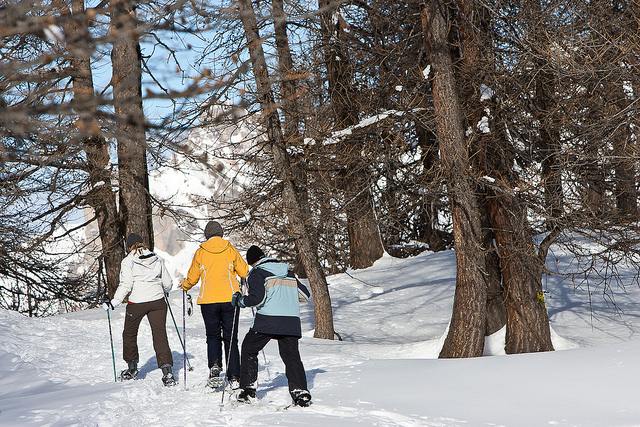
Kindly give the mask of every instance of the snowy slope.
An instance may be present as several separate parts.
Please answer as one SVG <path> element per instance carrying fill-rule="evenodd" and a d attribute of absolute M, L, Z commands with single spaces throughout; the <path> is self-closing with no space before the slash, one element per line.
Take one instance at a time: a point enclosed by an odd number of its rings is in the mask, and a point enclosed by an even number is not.
<path fill-rule="evenodd" d="M 553 277 L 546 280 L 548 304 L 557 352 L 506 356 L 501 348 L 505 338 L 499 333 L 487 339 L 487 357 L 462 360 L 437 360 L 451 312 L 455 266 L 454 252 L 449 251 L 406 259 L 382 258 L 372 268 L 329 277 L 336 327 L 344 342 L 313 339 L 313 305 L 303 305 L 303 331 L 301 350 L 314 403 L 310 408 L 280 409 L 289 403 L 286 381 L 275 343 L 270 343 L 260 357 L 259 390 L 260 405 L 231 405 L 228 393 L 221 407 L 221 393 L 206 392 L 204 385 L 207 374 L 204 326 L 198 309 L 186 320 L 188 357 L 195 370 L 188 372 L 184 383 L 183 355 L 170 317 L 167 325 L 179 386 L 164 389 L 155 361 L 148 324 L 143 322 L 140 332 L 141 371 L 138 382 L 115 383 L 107 317 L 101 308 L 46 318 L 29 319 L 11 312 L 0 310 L 0 425 L 95 426 L 305 425 L 324 426 L 378 425 L 427 426 L 640 426 L 640 362 L 640 344 L 635 333 L 640 330 L 640 289 L 630 286 L 616 298 L 620 314 L 596 297 L 590 306 L 586 293 Z M 110 315 L 118 371 L 126 367 L 121 358 L 123 310 L 120 306 Z M 176 290 L 170 294 L 171 307 L 182 334 L 182 294 Z M 251 311 L 246 309 L 241 313 L 240 338 L 250 325 Z M 181 260 L 169 259 L 175 271 L 188 268 Z M 570 265 L 560 257 L 561 269 Z"/>

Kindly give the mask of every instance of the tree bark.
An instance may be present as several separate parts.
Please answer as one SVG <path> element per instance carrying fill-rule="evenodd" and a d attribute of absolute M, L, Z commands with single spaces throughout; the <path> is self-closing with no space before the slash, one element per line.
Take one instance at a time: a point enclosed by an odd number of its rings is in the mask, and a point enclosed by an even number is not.
<path fill-rule="evenodd" d="M 485 327 L 485 335 L 488 336 L 493 334 L 503 328 L 507 322 L 507 318 L 500 260 L 497 249 L 494 245 L 495 238 L 489 210 L 487 203 L 487 195 L 485 190 L 477 190 L 481 195 L 478 199 L 478 207 L 480 214 L 480 219 L 482 230 L 482 248 L 484 256 L 484 274 L 487 290 L 487 303 Z"/>
<path fill-rule="evenodd" d="M 151 250 L 154 245 L 154 240 L 146 154 L 145 120 L 142 102 L 141 65 L 141 56 L 135 12 L 135 2 L 127 0 L 120 0 L 112 4 L 111 21 L 111 31 L 114 38 L 111 57 L 113 70 L 112 79 L 116 119 L 116 137 L 118 142 L 119 200 L 120 213 L 124 237 L 132 232 L 139 234 Z"/>
<path fill-rule="evenodd" d="M 484 259 L 481 249 L 481 228 L 473 184 L 468 174 L 469 166 L 468 152 L 465 144 L 460 107 L 447 40 L 449 21 L 446 7 L 440 0 L 421 0 L 421 16 L 427 54 L 433 69 L 433 84 L 432 88 L 436 125 L 446 182 L 449 188 L 449 198 L 451 207 L 456 255 L 456 286 L 452 316 L 447 337 L 439 357 L 444 358 L 482 356 L 484 347 L 487 289 L 482 273 Z"/>
<path fill-rule="evenodd" d="M 488 204 L 496 242 L 500 259 L 503 279 L 507 317 L 507 324 L 505 349 L 508 354 L 547 351 L 553 351 L 548 317 L 541 282 L 543 270 L 543 262 L 535 253 L 533 240 L 529 228 L 524 207 L 509 191 L 501 187 L 500 192 L 489 190 Z"/>
<path fill-rule="evenodd" d="M 490 147 L 502 142 L 486 109 L 493 110 L 492 99 L 482 101 L 483 86 L 492 87 L 495 59 L 490 28 L 490 17 L 486 7 L 473 0 L 460 0 L 457 22 L 460 30 L 462 61 L 461 72 L 465 85 L 461 88 L 462 99 L 466 100 L 465 110 L 469 119 L 467 127 L 471 129 L 472 167 L 482 175 L 486 174 L 486 163 L 491 151 Z M 482 252 L 484 256 L 484 276 L 487 288 L 487 310 L 485 335 L 490 335 L 498 331 L 505 325 L 507 318 L 499 257 L 494 245 L 494 234 L 487 204 L 487 192 L 483 186 L 477 186 L 477 197 L 480 220 L 482 228 Z M 489 132 L 478 129 L 477 125 L 484 117 L 489 118 Z"/>
<path fill-rule="evenodd" d="M 74 104 L 78 115 L 76 126 L 79 132 L 87 159 L 89 178 L 92 189 L 86 199 L 95 212 L 102 248 L 102 255 L 105 264 L 108 296 L 112 297 L 119 283 L 120 264 L 124 256 L 124 249 L 120 232 L 120 226 L 115 195 L 112 189 L 111 173 L 108 169 L 109 161 L 109 145 L 101 132 L 99 124 L 95 118 L 97 107 L 95 99 L 90 59 L 92 50 L 89 44 L 90 37 L 84 12 L 84 0 L 72 0 L 72 16 L 71 35 L 67 39 L 73 73 Z"/>
<path fill-rule="evenodd" d="M 282 90 L 282 98 L 281 102 L 284 120 L 284 139 L 286 145 L 299 145 L 301 141 L 300 128 L 300 118 L 301 114 L 296 101 L 296 78 L 294 74 L 294 65 L 287 33 L 287 18 L 285 14 L 283 0 L 273 0 L 272 5 L 276 46 L 278 57 L 278 65 Z M 303 212 L 305 218 L 311 218 L 312 214 L 309 207 L 309 197 L 307 187 L 307 178 L 306 171 L 302 165 L 303 160 L 296 154 L 291 165 L 295 177 L 296 191 L 300 199 Z M 301 250 L 296 243 L 296 272 L 299 277 L 308 278 L 300 253 Z M 316 237 L 310 241 L 314 244 L 314 253 L 317 253 Z M 313 227 L 309 224 L 307 229 L 315 234 Z"/>
<path fill-rule="evenodd" d="M 238 0 L 240 15 L 244 28 L 247 41 L 261 108 L 265 122 L 268 141 L 274 157 L 274 161 L 283 185 L 283 206 L 287 215 L 293 236 L 299 249 L 303 264 L 308 275 L 310 285 L 312 289 L 314 302 L 315 327 L 314 338 L 333 339 L 334 335 L 332 307 L 327 283 L 309 234 L 306 228 L 306 219 L 295 187 L 295 176 L 292 170 L 270 81 L 261 40 L 259 36 L 257 22 L 254 10 L 250 0 Z"/>

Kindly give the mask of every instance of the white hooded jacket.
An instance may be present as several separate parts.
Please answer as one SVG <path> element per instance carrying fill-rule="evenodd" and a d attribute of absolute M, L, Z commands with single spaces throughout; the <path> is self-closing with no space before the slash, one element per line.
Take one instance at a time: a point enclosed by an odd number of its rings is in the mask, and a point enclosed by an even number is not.
<path fill-rule="evenodd" d="M 164 261 L 155 254 L 146 249 L 140 249 L 132 250 L 123 260 L 121 264 L 120 277 L 120 282 L 112 300 L 114 306 L 122 303 L 128 294 L 130 303 L 139 303 L 153 301 L 164 298 L 162 297 L 172 289 L 172 279 L 165 266 Z"/>

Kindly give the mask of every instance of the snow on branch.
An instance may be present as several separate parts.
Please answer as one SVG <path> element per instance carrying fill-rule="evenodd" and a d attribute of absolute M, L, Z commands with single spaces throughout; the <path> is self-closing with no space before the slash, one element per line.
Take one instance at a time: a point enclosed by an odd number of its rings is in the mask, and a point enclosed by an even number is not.
<path fill-rule="evenodd" d="M 387 110 L 379 114 L 362 119 L 359 123 L 338 131 L 333 132 L 330 137 L 325 139 L 320 143 L 323 145 L 331 145 L 339 143 L 344 138 L 353 134 L 355 130 L 369 127 L 381 122 L 390 117 L 402 117 L 409 113 L 419 112 L 425 110 L 422 108 L 418 108 L 407 111 L 393 110 Z"/>

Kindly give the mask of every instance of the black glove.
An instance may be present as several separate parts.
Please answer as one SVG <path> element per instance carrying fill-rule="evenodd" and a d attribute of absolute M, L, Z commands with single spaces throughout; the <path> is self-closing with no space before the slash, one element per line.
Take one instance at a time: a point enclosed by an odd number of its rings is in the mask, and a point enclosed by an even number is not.
<path fill-rule="evenodd" d="M 244 297 L 241 292 L 237 292 L 233 294 L 231 302 L 231 305 L 235 307 L 239 307 L 243 308 L 246 307 L 243 301 Z"/>
<path fill-rule="evenodd" d="M 114 306 L 112 304 L 110 299 L 106 298 L 103 302 L 102 304 L 102 308 L 106 311 L 110 310 L 114 310 Z"/>

